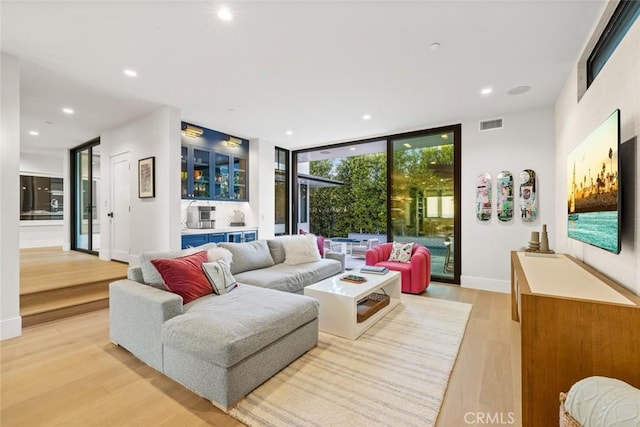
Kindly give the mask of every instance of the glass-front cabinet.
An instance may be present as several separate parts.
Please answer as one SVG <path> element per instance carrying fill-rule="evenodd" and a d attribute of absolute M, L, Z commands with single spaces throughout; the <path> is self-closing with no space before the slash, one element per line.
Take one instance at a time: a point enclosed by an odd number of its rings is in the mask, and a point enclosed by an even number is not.
<path fill-rule="evenodd" d="M 211 151 L 189 146 L 181 146 L 181 192 L 182 198 L 205 199 L 211 199 Z"/>
<path fill-rule="evenodd" d="M 230 199 L 230 156 L 219 153 L 215 153 L 215 183 L 214 198 L 219 199 Z"/>
<path fill-rule="evenodd" d="M 188 198 L 190 193 L 189 190 L 189 175 L 188 162 L 189 152 L 188 147 L 182 145 L 181 150 L 181 198 Z"/>
<path fill-rule="evenodd" d="M 182 126 L 181 169 L 181 198 L 192 199 L 249 201 L 248 187 L 248 163 L 249 141 L 233 137 L 222 133 L 183 122 Z"/>
<path fill-rule="evenodd" d="M 194 148 L 193 151 L 193 197 L 200 199 L 207 199 L 211 198 L 211 187 L 210 182 L 211 178 L 210 169 L 210 158 L 211 154 L 210 150 L 206 150 Z"/>
<path fill-rule="evenodd" d="M 233 189 L 232 198 L 238 200 L 246 200 L 247 198 L 246 194 L 247 160 L 243 158 L 235 157 L 233 159 Z"/>
<path fill-rule="evenodd" d="M 247 178 L 247 159 L 217 152 L 214 154 L 215 162 L 215 166 L 214 199 L 233 200 L 248 200 L 246 188 Z"/>

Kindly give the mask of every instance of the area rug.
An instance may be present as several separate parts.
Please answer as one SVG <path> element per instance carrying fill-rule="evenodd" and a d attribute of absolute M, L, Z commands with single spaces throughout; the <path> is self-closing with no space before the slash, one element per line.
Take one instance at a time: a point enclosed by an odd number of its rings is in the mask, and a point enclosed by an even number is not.
<path fill-rule="evenodd" d="M 472 306 L 468 304 L 411 295 L 402 295 L 402 303 L 354 342 L 320 332 L 319 345 L 305 354 L 251 393 L 230 410 L 230 415 L 251 427 L 280 426 L 434 426 L 464 333 Z"/>

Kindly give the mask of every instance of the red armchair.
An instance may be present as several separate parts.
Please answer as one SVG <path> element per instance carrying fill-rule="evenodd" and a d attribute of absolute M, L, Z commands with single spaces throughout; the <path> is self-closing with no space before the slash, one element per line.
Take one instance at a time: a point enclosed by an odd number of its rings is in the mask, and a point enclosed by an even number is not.
<path fill-rule="evenodd" d="M 402 292 L 416 294 L 422 293 L 429 286 L 431 275 L 431 257 L 430 252 L 426 247 L 416 244 L 414 245 L 410 262 L 406 263 L 393 261 L 388 261 L 393 245 L 392 243 L 384 243 L 369 249 L 365 254 L 366 265 L 386 266 L 389 270 L 401 272 L 401 282 Z"/>

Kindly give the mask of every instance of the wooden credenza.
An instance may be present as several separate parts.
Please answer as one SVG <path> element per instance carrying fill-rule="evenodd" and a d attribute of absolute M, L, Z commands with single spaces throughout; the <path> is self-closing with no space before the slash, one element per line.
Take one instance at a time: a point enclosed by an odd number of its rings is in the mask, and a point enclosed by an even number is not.
<path fill-rule="evenodd" d="M 620 379 L 640 389 L 640 298 L 596 270 L 568 255 L 558 254 L 549 256 L 513 251 L 511 255 L 511 285 L 512 319 L 520 322 L 521 338 L 522 396 L 522 423 L 523 427 L 557 426 L 559 422 L 559 393 L 568 391 L 573 384 L 583 378 L 596 375 Z"/>

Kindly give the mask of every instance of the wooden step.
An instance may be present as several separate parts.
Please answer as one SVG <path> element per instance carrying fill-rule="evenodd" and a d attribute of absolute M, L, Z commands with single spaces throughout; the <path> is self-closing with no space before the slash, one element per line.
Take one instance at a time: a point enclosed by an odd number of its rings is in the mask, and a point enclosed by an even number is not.
<path fill-rule="evenodd" d="M 23 326 L 28 326 L 77 314 L 108 307 L 109 292 L 108 289 L 109 284 L 113 280 L 107 280 L 69 287 L 21 295 L 20 302 L 20 310 L 23 321 Z"/>
<path fill-rule="evenodd" d="M 95 256 L 84 253 L 71 251 L 63 251 L 59 248 L 34 248 L 21 250 L 20 293 L 22 295 L 82 285 L 88 282 L 111 281 L 126 277 L 128 265 L 124 263 L 102 260 Z"/>
<path fill-rule="evenodd" d="M 95 256 L 80 252 L 64 251 L 59 247 L 22 249 L 20 263 L 20 310 L 24 327 L 108 307 L 108 285 L 113 281 L 126 278 L 128 264 L 101 260 Z"/>

